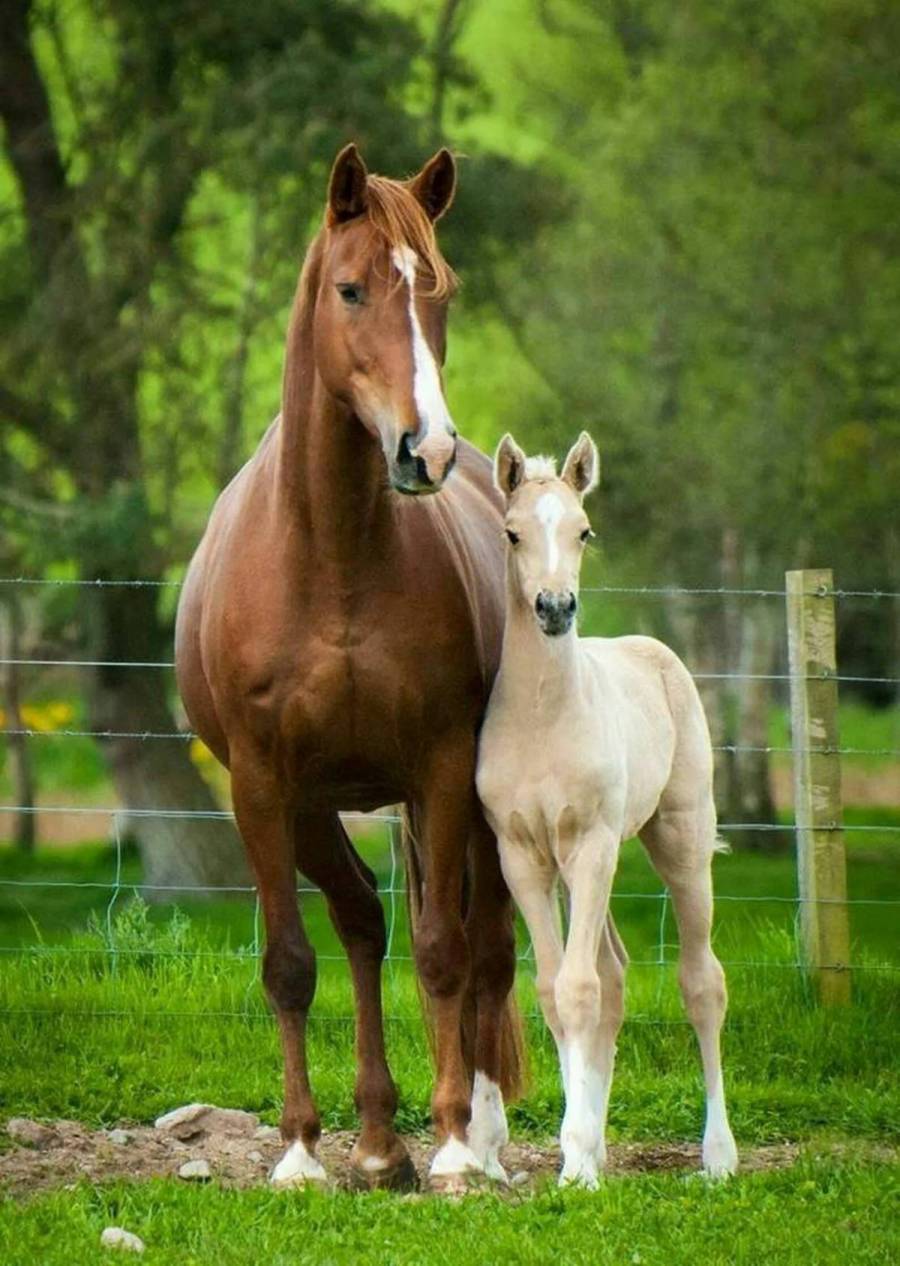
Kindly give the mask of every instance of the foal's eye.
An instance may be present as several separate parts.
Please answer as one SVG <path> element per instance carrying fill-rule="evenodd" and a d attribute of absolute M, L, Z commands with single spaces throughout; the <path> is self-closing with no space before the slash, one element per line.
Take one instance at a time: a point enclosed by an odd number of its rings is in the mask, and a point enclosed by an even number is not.
<path fill-rule="evenodd" d="M 510 543 L 514 546 L 518 544 L 520 538 L 518 534 L 510 529 L 506 529 L 506 535 Z"/>
<path fill-rule="evenodd" d="M 583 530 L 580 534 L 580 539 L 582 543 L 585 543 L 596 534 L 588 527 Z"/>
<path fill-rule="evenodd" d="M 363 301 L 363 294 L 362 287 L 354 283 L 338 283 L 336 286 L 337 291 L 344 302 L 349 305 L 360 305 Z"/>

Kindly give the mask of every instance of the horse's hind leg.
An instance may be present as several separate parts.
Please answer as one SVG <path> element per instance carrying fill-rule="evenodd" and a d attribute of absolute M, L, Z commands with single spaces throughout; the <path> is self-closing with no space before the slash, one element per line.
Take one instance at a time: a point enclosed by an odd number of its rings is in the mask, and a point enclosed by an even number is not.
<path fill-rule="evenodd" d="M 465 925 L 472 961 L 470 985 L 475 1019 L 474 1050 L 474 1076 L 467 1142 L 489 1177 L 503 1181 L 507 1180 L 498 1154 L 509 1139 L 503 1099 L 518 1090 L 515 1077 L 521 1057 L 519 1019 L 510 998 L 515 972 L 515 941 L 512 899 L 501 872 L 496 839 L 481 814 L 477 812 L 471 837 L 472 887 Z"/>
<path fill-rule="evenodd" d="M 738 1154 L 727 1116 L 720 1056 L 720 1032 L 726 1009 L 727 997 L 723 970 L 711 947 L 712 897 L 711 863 L 716 839 L 716 817 L 711 798 L 704 799 L 697 807 L 684 808 L 673 796 L 667 806 L 665 795 L 656 814 L 640 833 L 654 866 L 669 889 L 678 924 L 680 945 L 679 982 L 687 1014 L 697 1034 L 705 1079 L 707 1109 L 702 1151 L 703 1167 L 710 1176 L 722 1176 L 735 1172 Z"/>
<path fill-rule="evenodd" d="M 406 1188 L 416 1186 L 417 1176 L 406 1148 L 394 1130 L 394 1119 L 397 1107 L 397 1092 L 387 1064 L 384 1043 L 381 984 L 381 968 L 387 947 L 384 916 L 374 876 L 358 856 L 337 815 L 322 818 L 297 818 L 294 829 L 297 865 L 308 878 L 323 890 L 334 925 L 347 952 L 355 994 L 357 1071 L 355 1099 L 361 1122 L 361 1132 L 352 1153 L 354 1179 L 366 1187 Z"/>
<path fill-rule="evenodd" d="M 232 763 L 232 788 L 236 819 L 256 875 L 266 930 L 266 946 L 263 962 L 263 983 L 278 1020 L 283 1052 L 285 1090 L 281 1129 L 287 1150 L 273 1171 L 272 1182 L 281 1185 L 325 1180 L 326 1173 L 314 1153 L 320 1133 L 320 1123 L 309 1085 L 305 1045 L 307 1014 L 315 992 L 316 969 L 314 952 L 307 938 L 299 915 L 293 842 L 290 837 L 286 813 L 273 778 L 260 763 L 237 759 Z"/>

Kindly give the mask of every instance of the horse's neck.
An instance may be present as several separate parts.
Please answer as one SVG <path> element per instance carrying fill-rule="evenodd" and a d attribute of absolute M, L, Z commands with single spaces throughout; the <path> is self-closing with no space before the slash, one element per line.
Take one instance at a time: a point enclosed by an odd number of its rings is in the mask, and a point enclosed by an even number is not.
<path fill-rule="evenodd" d="M 278 497 L 281 513 L 295 524 L 305 552 L 320 566 L 336 570 L 335 579 L 357 573 L 374 548 L 382 554 L 389 549 L 394 528 L 385 475 L 384 460 L 378 444 L 351 412 L 327 392 L 315 369 L 312 348 L 312 327 L 301 310 L 296 316 L 289 335 L 281 416 L 277 468 Z"/>
<path fill-rule="evenodd" d="M 500 671 L 504 697 L 510 707 L 521 709 L 531 717 L 538 716 L 542 721 L 550 722 L 577 703 L 582 688 L 583 658 L 575 628 L 560 637 L 548 637 L 540 629 L 532 612 L 510 592 L 508 596 Z"/>

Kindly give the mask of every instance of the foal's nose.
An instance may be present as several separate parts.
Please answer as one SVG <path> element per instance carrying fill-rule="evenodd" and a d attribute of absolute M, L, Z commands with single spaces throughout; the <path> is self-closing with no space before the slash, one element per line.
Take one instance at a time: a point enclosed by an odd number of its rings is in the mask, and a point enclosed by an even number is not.
<path fill-rule="evenodd" d="M 544 632 L 550 635 L 557 635 L 567 632 L 571 625 L 577 609 L 577 597 L 573 592 L 558 594 L 542 589 L 537 595 L 535 601 L 535 612 Z"/>

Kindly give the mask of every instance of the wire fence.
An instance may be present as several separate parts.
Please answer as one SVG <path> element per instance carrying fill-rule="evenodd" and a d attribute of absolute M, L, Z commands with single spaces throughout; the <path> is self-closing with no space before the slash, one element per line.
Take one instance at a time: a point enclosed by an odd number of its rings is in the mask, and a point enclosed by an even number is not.
<path fill-rule="evenodd" d="M 88 946 L 44 943 L 0 944 L 1 956 L 105 956 L 111 959 L 192 957 L 255 961 L 261 957 L 261 924 L 257 889 L 251 884 L 220 885 L 158 884 L 125 880 L 125 842 L 129 822 L 148 817 L 187 822 L 201 820 L 233 821 L 230 809 L 198 810 L 171 805 L 137 806 L 11 802 L 0 804 L 0 822 L 22 814 L 106 818 L 112 848 L 112 872 L 107 880 L 0 877 L 0 890 L 90 891 L 105 895 L 105 943 Z M 131 895 L 155 898 L 243 897 L 254 904 L 251 941 L 241 948 L 199 949 L 133 948 L 117 942 L 116 914 L 122 898 Z M 351 831 L 374 825 L 387 836 L 387 879 L 378 889 L 386 907 L 387 963 L 411 964 L 411 954 L 398 952 L 399 932 L 405 913 L 405 892 L 399 835 L 402 820 L 395 810 L 372 815 L 349 813 L 340 815 Z M 117 730 L 67 726 L 54 728 L 12 723 L 0 728 L 0 738 L 60 742 L 74 740 L 190 743 L 199 737 L 191 730 Z M 798 756 L 803 753 L 885 761 L 900 757 L 900 747 L 844 745 L 799 746 L 788 744 L 722 742 L 713 745 L 719 755 Z M 583 592 L 636 598 L 698 598 L 787 599 L 785 589 L 657 586 L 592 586 Z M 665 888 L 654 891 L 618 891 L 613 893 L 613 910 L 627 902 L 658 902 L 659 916 L 654 953 L 631 960 L 632 966 L 651 969 L 670 968 L 679 946 L 669 939 L 671 900 Z M 84 659 L 39 655 L 0 657 L 0 666 L 21 669 L 173 669 L 172 661 Z M 97 580 L 0 577 L 0 586 L 100 589 L 105 587 L 179 589 L 177 580 Z M 804 904 L 833 905 L 833 899 L 792 895 L 716 892 L 716 903 L 759 909 L 766 905 L 792 909 L 796 921 Z M 900 839 L 900 822 L 834 822 L 817 825 L 815 830 Z M 802 972 L 805 966 L 798 952 L 787 958 L 722 958 L 725 968 Z M 845 600 L 866 599 L 880 603 L 900 599 L 900 593 L 883 590 L 844 589 L 820 586 L 806 596 Z M 722 834 L 795 832 L 812 829 L 789 821 L 720 822 Z M 738 681 L 788 683 L 792 674 L 736 671 L 694 672 L 697 682 Z M 855 675 L 825 672 L 806 677 L 856 685 L 900 685 L 900 677 Z M 181 1016 L 256 1018 L 250 1011 L 208 1010 L 151 1012 L 154 1018 Z M 900 965 L 863 960 L 833 966 L 854 972 L 897 973 Z M 900 906 L 900 899 L 880 897 L 840 900 L 840 904 L 859 910 Z M 63 1014 L 56 1008 L 0 1008 L 0 1014 Z M 112 1016 L 129 1014 L 115 1009 L 67 1010 L 66 1015 Z M 299 882 L 297 891 L 302 901 L 321 895 L 316 887 Z M 683 1023 L 647 1015 L 634 1017 L 645 1023 Z M 320 961 L 344 961 L 344 955 L 318 954 Z M 519 955 L 525 965 L 533 960 L 529 945 Z M 328 1021 L 350 1022 L 350 1015 L 320 1017 Z M 900 772 L 897 768 L 897 801 L 900 806 Z"/>

